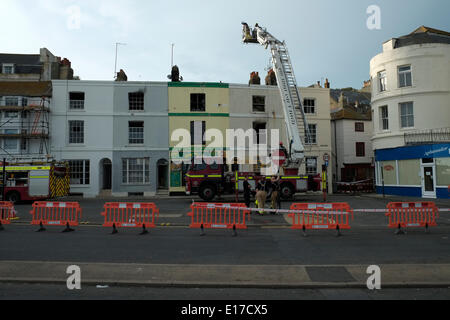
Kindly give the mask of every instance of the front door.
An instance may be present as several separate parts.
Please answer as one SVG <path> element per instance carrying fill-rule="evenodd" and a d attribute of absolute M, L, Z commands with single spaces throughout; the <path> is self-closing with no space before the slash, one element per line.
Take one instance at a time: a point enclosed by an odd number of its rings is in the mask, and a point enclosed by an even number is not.
<path fill-rule="evenodd" d="M 422 196 L 425 198 L 436 198 L 436 182 L 435 169 L 434 165 L 430 165 L 426 166 L 422 166 Z"/>

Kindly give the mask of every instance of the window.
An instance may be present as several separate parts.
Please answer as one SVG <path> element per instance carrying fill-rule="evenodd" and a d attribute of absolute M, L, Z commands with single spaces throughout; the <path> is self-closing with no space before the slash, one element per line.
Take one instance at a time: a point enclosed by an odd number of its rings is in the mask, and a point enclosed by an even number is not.
<path fill-rule="evenodd" d="M 253 96 L 253 112 L 265 112 L 265 96 Z"/>
<path fill-rule="evenodd" d="M 379 108 L 380 112 L 380 129 L 384 131 L 389 130 L 389 125 L 388 110 L 388 106 L 383 106 Z"/>
<path fill-rule="evenodd" d="M 14 138 L 5 138 L 3 144 L 3 148 L 7 151 L 15 152 L 17 151 L 19 146 L 18 144 L 19 140 Z M 9 135 L 16 135 L 19 133 L 18 130 L 12 129 L 6 129 L 5 131 L 4 129 L 4 134 Z"/>
<path fill-rule="evenodd" d="M 135 92 L 133 93 L 129 93 L 129 110 L 132 111 L 144 111 L 144 93 L 142 92 Z"/>
<path fill-rule="evenodd" d="M 88 160 L 69 160 L 68 163 L 69 163 L 70 171 L 70 181 L 71 185 L 89 185 L 90 183 L 90 161 Z"/>
<path fill-rule="evenodd" d="M 19 106 L 19 98 L 17 97 L 6 97 L 5 100 L 5 106 Z"/>
<path fill-rule="evenodd" d="M 70 106 L 69 104 L 70 110 L 84 110 L 85 98 L 85 93 L 83 92 L 70 92 L 69 94 L 70 102 Z"/>
<path fill-rule="evenodd" d="M 129 122 L 129 144 L 144 144 L 144 122 Z"/>
<path fill-rule="evenodd" d="M 305 114 L 315 114 L 316 112 L 316 103 L 315 99 L 304 99 L 304 110 Z"/>
<path fill-rule="evenodd" d="M 355 132 L 364 132 L 365 130 L 365 124 L 362 122 L 356 122 L 355 125 Z"/>
<path fill-rule="evenodd" d="M 316 175 L 317 173 L 318 165 L 317 158 L 313 157 L 315 158 L 308 157 L 307 159 L 306 157 L 306 174 L 309 175 Z"/>
<path fill-rule="evenodd" d="M 69 121 L 69 143 L 72 144 L 83 144 L 84 142 L 84 121 Z"/>
<path fill-rule="evenodd" d="M 356 145 L 356 157 L 365 157 L 365 143 L 361 142 L 357 142 Z"/>
<path fill-rule="evenodd" d="M 312 145 L 317 144 L 317 125 L 315 124 L 310 124 L 308 125 L 309 129 L 309 138 L 307 134 L 306 136 L 305 143 L 308 145 Z"/>
<path fill-rule="evenodd" d="M 262 123 L 256 122 L 254 123 L 253 124 L 253 128 L 256 134 L 256 138 L 255 140 L 256 144 L 267 144 L 267 125 L 266 123 Z"/>
<path fill-rule="evenodd" d="M 400 112 L 401 128 L 410 128 L 414 127 L 414 119 L 413 104 L 412 102 L 409 102 L 405 103 L 401 103 L 400 106 Z"/>
<path fill-rule="evenodd" d="M 15 118 L 13 119 L 19 118 L 19 113 L 17 112 L 5 112 L 5 118 L 11 118 L 9 119 Z"/>
<path fill-rule="evenodd" d="M 382 92 L 386 91 L 387 89 L 387 75 L 386 71 L 383 71 L 378 73 L 379 83 L 379 91 Z"/>
<path fill-rule="evenodd" d="M 22 102 L 21 106 L 24 107 L 28 106 L 28 99 L 24 97 L 22 98 Z"/>
<path fill-rule="evenodd" d="M 14 74 L 14 65 L 12 64 L 4 64 L 3 67 L 2 73 L 5 74 Z"/>
<path fill-rule="evenodd" d="M 204 94 L 191 94 L 191 111 L 194 112 L 205 112 L 206 110 L 206 95 Z"/>
<path fill-rule="evenodd" d="M 122 163 L 123 167 L 123 184 L 150 184 L 150 172 L 149 174 L 150 166 L 150 158 L 130 158 L 128 159 L 123 159 Z"/>
<path fill-rule="evenodd" d="M 206 122 L 204 121 L 192 121 L 191 124 L 191 144 L 192 146 L 197 145 L 206 145 L 205 135 L 206 131 Z"/>
<path fill-rule="evenodd" d="M 399 86 L 399 88 L 412 86 L 412 79 L 411 66 L 403 66 L 398 68 Z"/>

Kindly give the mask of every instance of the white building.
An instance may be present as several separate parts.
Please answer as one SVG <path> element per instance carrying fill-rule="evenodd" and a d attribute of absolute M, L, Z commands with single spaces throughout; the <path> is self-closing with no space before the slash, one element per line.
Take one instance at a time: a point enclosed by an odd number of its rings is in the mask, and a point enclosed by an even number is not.
<path fill-rule="evenodd" d="M 284 114 L 279 89 L 275 86 L 270 86 L 230 84 L 230 129 L 255 129 L 256 131 L 278 129 L 280 134 L 280 139 L 288 149 L 289 145 L 287 138 Z M 331 176 L 331 169 L 334 163 L 331 157 L 332 150 L 331 141 L 330 90 L 317 85 L 306 88 L 299 88 L 299 92 L 303 99 L 304 108 L 311 135 L 311 141 L 305 143 L 305 154 L 306 158 L 300 169 L 300 172 L 308 175 L 316 175 L 322 173 L 322 165 L 325 165 L 324 156 L 326 155 L 330 156 L 328 176 Z M 330 182 L 328 191 L 332 192 L 332 187 Z M 298 112 L 298 120 L 303 121 L 300 117 L 300 112 Z M 266 141 L 270 147 L 271 138 Z M 249 168 L 246 170 L 253 170 Z M 303 134 L 300 135 L 304 138 Z"/>
<path fill-rule="evenodd" d="M 370 109 L 356 108 L 348 106 L 342 108 L 332 113 L 332 133 L 333 155 L 335 158 L 335 166 L 333 169 L 333 175 L 335 178 L 335 182 L 356 182 L 374 179 L 374 154 L 371 141 L 373 133 L 373 126 Z"/>
<path fill-rule="evenodd" d="M 160 189 L 168 188 L 168 158 L 169 154 L 168 141 L 168 98 L 167 83 L 149 82 L 76 81 L 58 81 L 53 81 L 53 96 L 51 110 L 51 154 L 58 160 L 68 161 L 71 169 L 71 193 L 81 194 L 87 197 L 95 197 L 101 194 L 126 197 L 130 195 L 153 196 Z"/>
<path fill-rule="evenodd" d="M 372 59 L 370 63 L 370 69 L 372 81 L 372 104 L 374 127 L 373 145 L 376 155 L 377 192 L 381 193 L 429 198 L 449 198 L 450 172 L 450 33 L 425 27 L 420 27 L 409 35 L 389 40 L 383 44 L 383 52 Z"/>

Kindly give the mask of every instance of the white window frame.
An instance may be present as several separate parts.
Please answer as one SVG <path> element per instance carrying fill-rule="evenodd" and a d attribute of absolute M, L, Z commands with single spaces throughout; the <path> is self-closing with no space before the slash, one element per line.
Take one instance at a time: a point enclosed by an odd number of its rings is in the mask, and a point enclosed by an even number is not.
<path fill-rule="evenodd" d="M 379 81 L 378 82 L 379 88 L 379 92 L 383 92 L 387 91 L 387 74 L 386 70 L 382 70 L 384 71 L 380 71 L 378 74 Z"/>
<path fill-rule="evenodd" d="M 71 161 L 72 162 L 77 162 L 81 163 L 82 169 L 82 171 L 76 173 L 82 175 L 80 183 L 73 183 L 72 180 L 72 175 L 70 178 L 70 184 L 74 186 L 89 186 L 91 182 L 91 179 L 90 174 L 91 176 L 90 160 L 71 159 L 73 160 L 64 160 L 69 163 L 71 175 L 76 172 L 72 172 L 72 166 L 70 166 Z M 89 180 L 86 184 L 86 174 L 88 174 L 88 178 Z"/>
<path fill-rule="evenodd" d="M 131 145 L 143 145 L 145 142 L 145 125 L 144 121 L 130 121 L 128 124 L 129 129 L 128 132 L 128 144 Z M 141 123 L 143 127 L 134 127 L 130 126 L 134 123 Z"/>
<path fill-rule="evenodd" d="M 2 73 L 5 74 L 15 74 L 15 66 L 14 64 L 6 63 L 2 65 Z M 7 68 L 11 68 L 11 73 L 6 73 L 5 70 Z"/>
<path fill-rule="evenodd" d="M 304 112 L 305 114 L 314 115 L 317 113 L 317 107 L 316 102 L 318 101 L 314 98 L 306 98 L 303 100 L 303 104 Z M 312 106 L 308 106 L 306 105 L 306 101 L 313 101 L 314 103 L 314 105 Z M 308 112 L 308 111 L 312 111 L 313 112 Z"/>
<path fill-rule="evenodd" d="M 380 106 L 379 109 L 379 114 L 380 122 L 379 127 L 380 125 L 380 131 L 389 131 L 390 124 L 389 123 L 389 109 L 387 105 L 383 106 Z M 387 124 L 387 128 L 384 128 L 384 120 L 386 120 Z M 386 117 L 384 117 L 383 110 L 384 108 L 386 111 Z"/>
<path fill-rule="evenodd" d="M 85 121 L 81 120 L 69 120 L 68 125 L 68 131 L 69 129 L 68 138 L 68 143 L 71 145 L 81 145 L 85 144 Z M 71 127 L 72 129 L 71 123 L 75 123 L 74 122 L 82 123 L 82 142 L 71 142 L 71 136 L 72 132 Z"/>
<path fill-rule="evenodd" d="M 306 157 L 305 162 L 305 169 L 306 175 L 317 175 L 318 171 L 318 157 Z M 315 161 L 315 171 L 309 171 L 309 168 L 313 168 L 312 167 L 308 165 L 308 161 L 310 161 L 313 160 Z"/>
<path fill-rule="evenodd" d="M 408 129 L 413 128 L 415 127 L 414 108 L 414 103 L 412 102 L 402 102 L 404 103 L 399 103 L 400 127 L 402 129 Z M 407 112 L 405 115 L 403 112 L 403 107 L 407 106 L 406 107 L 411 107 L 411 109 L 407 108 Z M 406 119 L 406 126 L 403 126 L 403 119 Z M 411 119 L 412 117 L 412 123 L 410 123 Z"/>
<path fill-rule="evenodd" d="M 149 185 L 150 183 L 150 160 L 149 156 L 144 158 L 122 158 L 122 184 L 125 185 Z M 130 161 L 133 160 L 141 160 L 142 162 L 142 171 L 139 172 L 142 173 L 142 180 L 143 181 L 139 182 L 134 181 L 130 182 Z"/>
<path fill-rule="evenodd" d="M 4 138 L 3 141 L 2 146 L 5 151 L 14 153 L 18 153 L 20 150 L 20 142 L 19 144 L 20 139 L 18 138 Z M 3 130 L 4 134 L 19 134 L 19 130 L 17 129 L 5 129 Z M 15 143 L 15 147 L 14 149 L 10 148 L 7 148 L 6 143 L 8 141 L 14 141 Z"/>
<path fill-rule="evenodd" d="M 69 93 L 69 110 L 72 111 L 84 111 L 85 109 L 85 104 L 86 96 L 85 92 L 81 92 L 74 91 L 70 92 Z M 70 95 L 73 94 L 83 94 L 84 98 L 85 99 L 81 100 L 70 99 Z"/>
<path fill-rule="evenodd" d="M 316 124 L 308 124 L 310 135 L 311 140 L 305 139 L 305 144 L 308 145 L 317 145 L 318 143 L 317 129 L 318 125 Z M 311 130 L 313 126 L 314 126 L 314 130 Z"/>
<path fill-rule="evenodd" d="M 402 65 L 404 66 L 399 66 L 397 70 L 398 74 L 398 84 L 399 88 L 407 88 L 412 86 L 413 82 L 412 73 L 412 69 L 411 65 Z M 400 71 L 401 68 L 409 68 L 409 71 Z M 410 77 L 410 82 L 408 85 L 407 81 L 407 77 L 409 73 Z M 404 85 L 402 85 L 402 78 L 404 81 Z"/>

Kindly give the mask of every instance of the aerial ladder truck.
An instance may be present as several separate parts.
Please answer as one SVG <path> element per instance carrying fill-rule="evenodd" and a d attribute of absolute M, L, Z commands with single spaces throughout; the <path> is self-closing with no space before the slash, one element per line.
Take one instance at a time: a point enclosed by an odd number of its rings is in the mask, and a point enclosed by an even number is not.
<path fill-rule="evenodd" d="M 320 191 L 321 175 L 308 177 L 299 175 L 299 170 L 305 158 L 305 145 L 301 137 L 300 132 L 304 134 L 305 142 L 310 141 L 310 134 L 295 76 L 288 50 L 285 43 L 279 40 L 257 24 L 252 31 L 247 23 L 243 23 L 243 43 L 248 44 L 258 44 L 271 49 L 273 69 L 276 75 L 278 85 L 280 92 L 286 126 L 287 136 L 289 140 L 289 150 L 286 155 L 281 149 L 276 156 L 280 158 L 287 158 L 283 166 L 284 172 L 280 177 L 281 183 L 281 198 L 288 199 L 298 192 L 315 191 Z M 186 191 L 188 195 L 198 194 L 204 201 L 211 201 L 219 194 L 236 193 L 243 190 L 243 181 L 247 177 L 251 178 L 250 184 L 254 184 L 261 179 L 271 179 L 256 173 L 250 173 L 236 172 L 232 175 L 227 177 L 223 165 L 204 165 L 192 165 L 186 176 Z M 296 120 L 299 113 L 301 121 Z"/>

